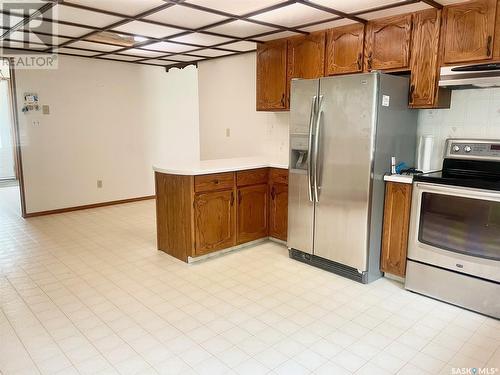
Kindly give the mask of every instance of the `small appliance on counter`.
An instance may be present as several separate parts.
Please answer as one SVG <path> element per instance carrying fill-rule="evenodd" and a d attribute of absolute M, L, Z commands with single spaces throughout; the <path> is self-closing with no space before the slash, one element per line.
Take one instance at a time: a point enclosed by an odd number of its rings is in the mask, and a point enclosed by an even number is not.
<path fill-rule="evenodd" d="M 414 184 L 405 288 L 412 291 L 419 293 L 500 319 L 500 140 L 447 139 L 442 171 L 422 174 L 414 176 Z"/>

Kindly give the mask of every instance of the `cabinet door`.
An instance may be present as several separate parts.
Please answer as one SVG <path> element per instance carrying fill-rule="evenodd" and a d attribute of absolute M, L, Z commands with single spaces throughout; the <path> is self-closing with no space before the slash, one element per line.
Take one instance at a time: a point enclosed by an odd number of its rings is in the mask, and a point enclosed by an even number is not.
<path fill-rule="evenodd" d="M 327 31 L 326 42 L 326 75 L 331 75 L 347 73 L 362 72 L 364 39 L 364 24 L 355 24 L 331 29 Z"/>
<path fill-rule="evenodd" d="M 495 20 L 497 0 L 481 0 L 445 7 L 444 14 L 444 40 L 443 63 L 447 64 L 491 59 L 493 55 L 493 40 L 495 28 Z"/>
<path fill-rule="evenodd" d="M 412 23 L 412 14 L 396 16 L 373 21 L 368 23 L 366 42 L 366 54 L 365 58 L 367 71 L 376 70 L 385 70 L 408 69 L 410 61 L 410 50 Z"/>
<path fill-rule="evenodd" d="M 309 79 L 322 77 L 324 75 L 325 55 L 325 40 L 326 42 L 325 32 L 321 32 L 319 33 L 314 33 L 304 36 L 293 37 L 288 40 L 288 86 L 291 78 L 302 78 Z"/>
<path fill-rule="evenodd" d="M 198 194 L 195 196 L 194 207 L 195 235 L 195 251 L 196 255 L 200 255 L 225 248 L 230 247 L 235 245 L 235 223 L 234 190 L 227 190 L 225 191 L 211 192 Z"/>
<path fill-rule="evenodd" d="M 384 210 L 383 232 L 381 262 L 381 270 L 397 276 L 404 277 L 406 269 L 406 263 L 411 201 L 412 185 L 408 184 L 388 182 L 386 185 L 386 192 Z"/>
<path fill-rule="evenodd" d="M 413 21 L 411 65 L 411 74 L 409 103 L 411 108 L 426 108 L 449 107 L 451 97 L 450 90 L 444 88 L 440 89 L 438 85 L 439 77 L 439 65 L 438 56 L 440 35 L 441 19 L 441 10 L 430 9 L 415 13 Z"/>
<path fill-rule="evenodd" d="M 287 240 L 288 209 L 288 185 L 279 183 L 275 183 L 270 185 L 270 200 L 269 231 L 269 236 L 285 241 Z"/>
<path fill-rule="evenodd" d="M 259 44 L 257 47 L 257 71 L 256 94 L 256 106 L 258 111 L 275 110 L 282 110 L 287 109 L 288 104 L 287 83 L 287 40 L 278 40 Z"/>
<path fill-rule="evenodd" d="M 237 242 L 240 244 L 268 236 L 268 185 L 266 184 L 244 187 L 238 189 L 238 195 Z"/>

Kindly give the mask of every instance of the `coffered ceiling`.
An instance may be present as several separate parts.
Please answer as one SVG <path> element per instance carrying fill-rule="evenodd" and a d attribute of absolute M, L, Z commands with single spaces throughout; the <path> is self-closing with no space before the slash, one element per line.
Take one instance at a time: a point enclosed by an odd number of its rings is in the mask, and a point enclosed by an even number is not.
<path fill-rule="evenodd" d="M 0 0 L 1 21 L 0 48 L 5 48 L 122 61 L 139 64 L 174 67 L 204 60 L 253 51 L 257 44 L 267 40 L 296 35 L 304 35 L 310 32 L 356 22 L 365 22 L 371 19 L 455 3 L 462 0 L 265 0 L 38 0 L 30 1 L 31 7 L 24 10 L 14 4 L 22 4 L 27 2 L 18 0 Z"/>

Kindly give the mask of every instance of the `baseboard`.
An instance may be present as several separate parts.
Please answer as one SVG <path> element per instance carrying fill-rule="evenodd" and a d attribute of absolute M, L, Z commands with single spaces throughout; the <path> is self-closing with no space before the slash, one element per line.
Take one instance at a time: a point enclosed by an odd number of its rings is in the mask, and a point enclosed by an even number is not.
<path fill-rule="evenodd" d="M 155 199 L 155 194 L 150 196 L 146 196 L 126 199 L 113 201 L 104 202 L 86 205 L 65 208 L 52 210 L 35 212 L 24 215 L 24 218 L 29 218 L 49 215 L 56 214 L 67 213 L 69 212 L 83 210 L 108 206 L 129 203 L 146 200 Z"/>

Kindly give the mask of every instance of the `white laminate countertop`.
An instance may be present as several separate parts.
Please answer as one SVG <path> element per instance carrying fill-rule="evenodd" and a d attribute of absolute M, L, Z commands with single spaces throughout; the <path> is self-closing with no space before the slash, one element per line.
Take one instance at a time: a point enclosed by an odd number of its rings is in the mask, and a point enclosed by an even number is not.
<path fill-rule="evenodd" d="M 413 182 L 413 175 L 385 175 L 384 177 L 384 181 L 395 182 L 401 183 L 412 184 Z"/>
<path fill-rule="evenodd" d="M 198 175 L 245 170 L 268 167 L 288 169 L 288 165 L 283 163 L 278 163 L 270 162 L 262 157 L 246 157 L 244 158 L 234 158 L 222 159 L 206 160 L 195 162 L 182 163 L 182 162 L 169 165 L 153 165 L 153 171 L 161 173 L 179 175 Z"/>

